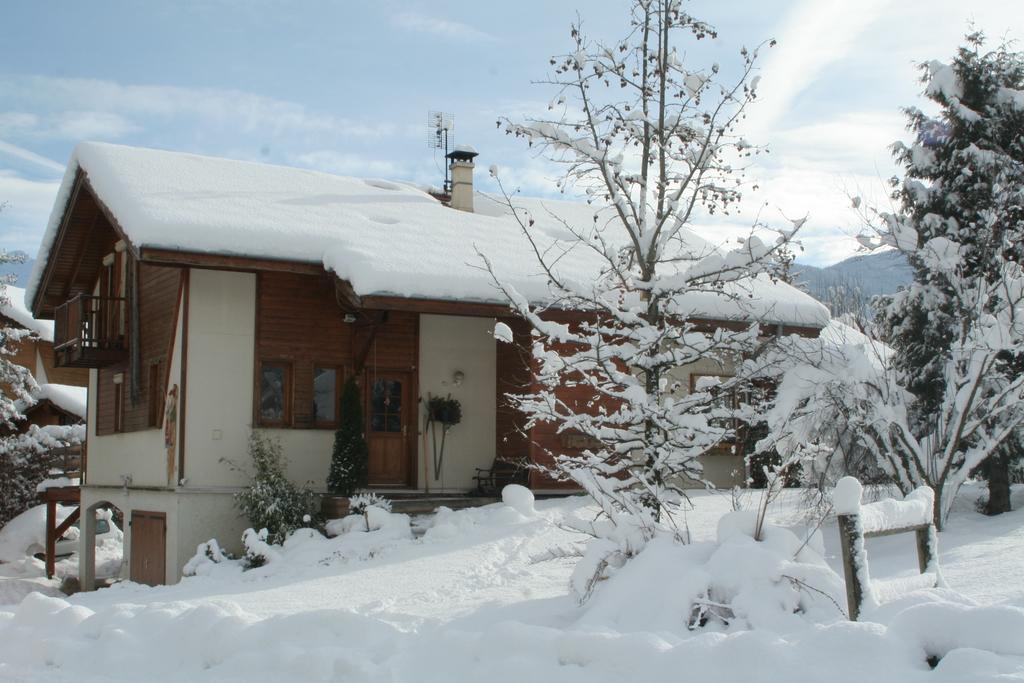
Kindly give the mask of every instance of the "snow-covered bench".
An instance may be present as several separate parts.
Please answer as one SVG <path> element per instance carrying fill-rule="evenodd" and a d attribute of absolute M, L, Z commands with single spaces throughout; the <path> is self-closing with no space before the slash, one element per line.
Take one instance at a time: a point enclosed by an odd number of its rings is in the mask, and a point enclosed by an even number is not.
<path fill-rule="evenodd" d="M 878 605 L 870 584 L 869 566 L 864 542 L 866 538 L 913 532 L 916 538 L 916 545 L 920 574 L 935 573 L 937 586 L 939 582 L 936 528 L 932 521 L 933 515 L 934 491 L 924 485 L 912 492 L 902 501 L 887 499 L 868 504 L 861 504 L 862 486 L 855 477 L 845 477 L 836 484 L 833 496 L 833 505 L 838 521 L 850 620 L 856 620 L 865 607 Z"/>

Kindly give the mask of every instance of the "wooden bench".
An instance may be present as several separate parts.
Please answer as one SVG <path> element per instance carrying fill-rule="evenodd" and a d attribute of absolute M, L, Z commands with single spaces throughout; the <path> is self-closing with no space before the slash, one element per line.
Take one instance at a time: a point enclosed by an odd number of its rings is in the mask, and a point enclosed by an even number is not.
<path fill-rule="evenodd" d="M 476 468 L 474 479 L 477 483 L 476 494 L 483 496 L 498 496 L 505 485 L 514 484 L 527 485 L 529 471 L 527 457 L 513 459 L 505 458 L 495 458 L 491 468 Z"/>

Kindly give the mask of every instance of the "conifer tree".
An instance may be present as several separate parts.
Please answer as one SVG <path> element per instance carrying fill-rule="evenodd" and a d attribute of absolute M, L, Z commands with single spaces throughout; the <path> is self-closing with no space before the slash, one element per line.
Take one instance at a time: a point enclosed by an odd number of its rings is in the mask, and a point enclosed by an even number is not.
<path fill-rule="evenodd" d="M 895 146 L 896 159 L 906 168 L 906 178 L 896 186 L 895 198 L 901 203 L 908 226 L 916 232 L 916 242 L 906 251 L 914 271 L 914 285 L 904 294 L 882 302 L 880 319 L 883 335 L 896 350 L 894 362 L 901 383 L 915 396 L 910 425 L 921 434 L 930 431 L 947 395 L 945 366 L 965 320 L 975 318 L 973 298 L 961 295 L 959 282 L 973 280 L 996 286 L 1003 278 L 1006 264 L 1020 264 L 1024 253 L 1024 206 L 1021 189 L 1024 178 L 1024 58 L 1002 46 L 991 52 L 984 51 L 984 35 L 972 32 L 949 66 L 935 61 L 923 65 L 926 96 L 940 107 L 937 117 L 908 107 L 909 129 L 918 137 L 915 146 Z M 1018 439 L 1010 435 L 980 467 L 990 480 L 989 513 L 1009 510 L 1009 461 L 1020 456 Z M 1006 348 L 993 365 L 989 385 L 981 391 L 993 391 L 1000 377 L 1007 380 L 1024 371 L 1024 354 Z M 960 258 L 957 267 L 945 273 L 923 247 L 934 239 L 946 239 L 958 246 Z M 995 296 L 981 306 L 983 314 L 991 314 L 1007 303 L 1005 296 Z"/>
<path fill-rule="evenodd" d="M 366 486 L 368 474 L 368 449 L 364 435 L 362 409 L 359 388 L 354 378 L 349 378 L 343 388 L 340 405 L 341 419 L 340 426 L 336 432 L 327 484 L 328 491 L 333 494 L 350 497 L 360 488 Z"/>
<path fill-rule="evenodd" d="M 960 486 L 980 468 L 995 472 L 1007 454 L 1016 453 L 1024 424 L 1024 314 L 1024 128 L 1024 56 L 1003 46 L 985 53 L 983 35 L 971 34 L 950 65 L 934 61 L 922 65 L 925 95 L 938 107 L 934 116 L 912 107 L 907 110 L 913 142 L 892 147 L 905 175 L 893 180 L 894 212 L 869 211 L 876 235 L 858 237 L 864 245 L 894 247 L 907 258 L 915 273 L 910 285 L 878 303 L 878 327 L 889 348 L 864 340 L 801 340 L 789 354 L 802 360 L 782 376 L 775 406 L 768 416 L 772 435 L 764 441 L 790 458 L 828 456 L 842 446 L 870 453 L 905 495 L 923 484 L 934 489 L 934 523 L 941 530 Z"/>

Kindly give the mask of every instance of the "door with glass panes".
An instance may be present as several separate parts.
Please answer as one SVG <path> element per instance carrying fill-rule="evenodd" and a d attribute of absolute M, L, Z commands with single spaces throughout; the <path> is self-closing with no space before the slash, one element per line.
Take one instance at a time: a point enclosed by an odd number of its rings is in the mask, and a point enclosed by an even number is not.
<path fill-rule="evenodd" d="M 412 402 L 411 372 L 392 372 L 368 371 L 365 385 L 367 389 L 367 409 L 366 413 L 367 439 L 369 451 L 368 482 L 370 486 L 410 486 L 411 467 L 410 462 L 411 446 L 415 438 L 414 412 Z"/>

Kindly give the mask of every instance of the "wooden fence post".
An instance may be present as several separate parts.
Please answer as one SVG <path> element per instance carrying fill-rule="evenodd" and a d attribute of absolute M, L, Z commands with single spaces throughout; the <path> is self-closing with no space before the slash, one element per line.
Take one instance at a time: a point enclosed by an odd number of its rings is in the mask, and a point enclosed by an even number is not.
<path fill-rule="evenodd" d="M 876 603 L 871 590 L 865 539 L 882 536 L 914 532 L 920 574 L 933 570 L 936 574 L 936 585 L 940 585 L 937 551 L 937 532 L 930 520 L 933 503 L 933 492 L 925 486 L 910 493 L 904 501 L 895 503 L 897 513 L 885 512 L 894 505 L 889 503 L 890 508 L 878 508 L 876 504 L 861 506 L 862 486 L 855 478 L 847 476 L 837 482 L 833 496 L 839 531 L 850 619 L 856 621 L 862 612 L 866 602 Z M 867 517 L 869 521 L 865 523 L 863 513 L 866 508 L 873 508 Z"/>
<path fill-rule="evenodd" d="M 862 585 L 861 580 L 865 573 L 864 560 L 864 538 L 861 532 L 858 515 L 845 514 L 837 516 L 847 596 L 848 610 L 850 620 L 857 621 L 863 606 L 866 587 Z"/>

